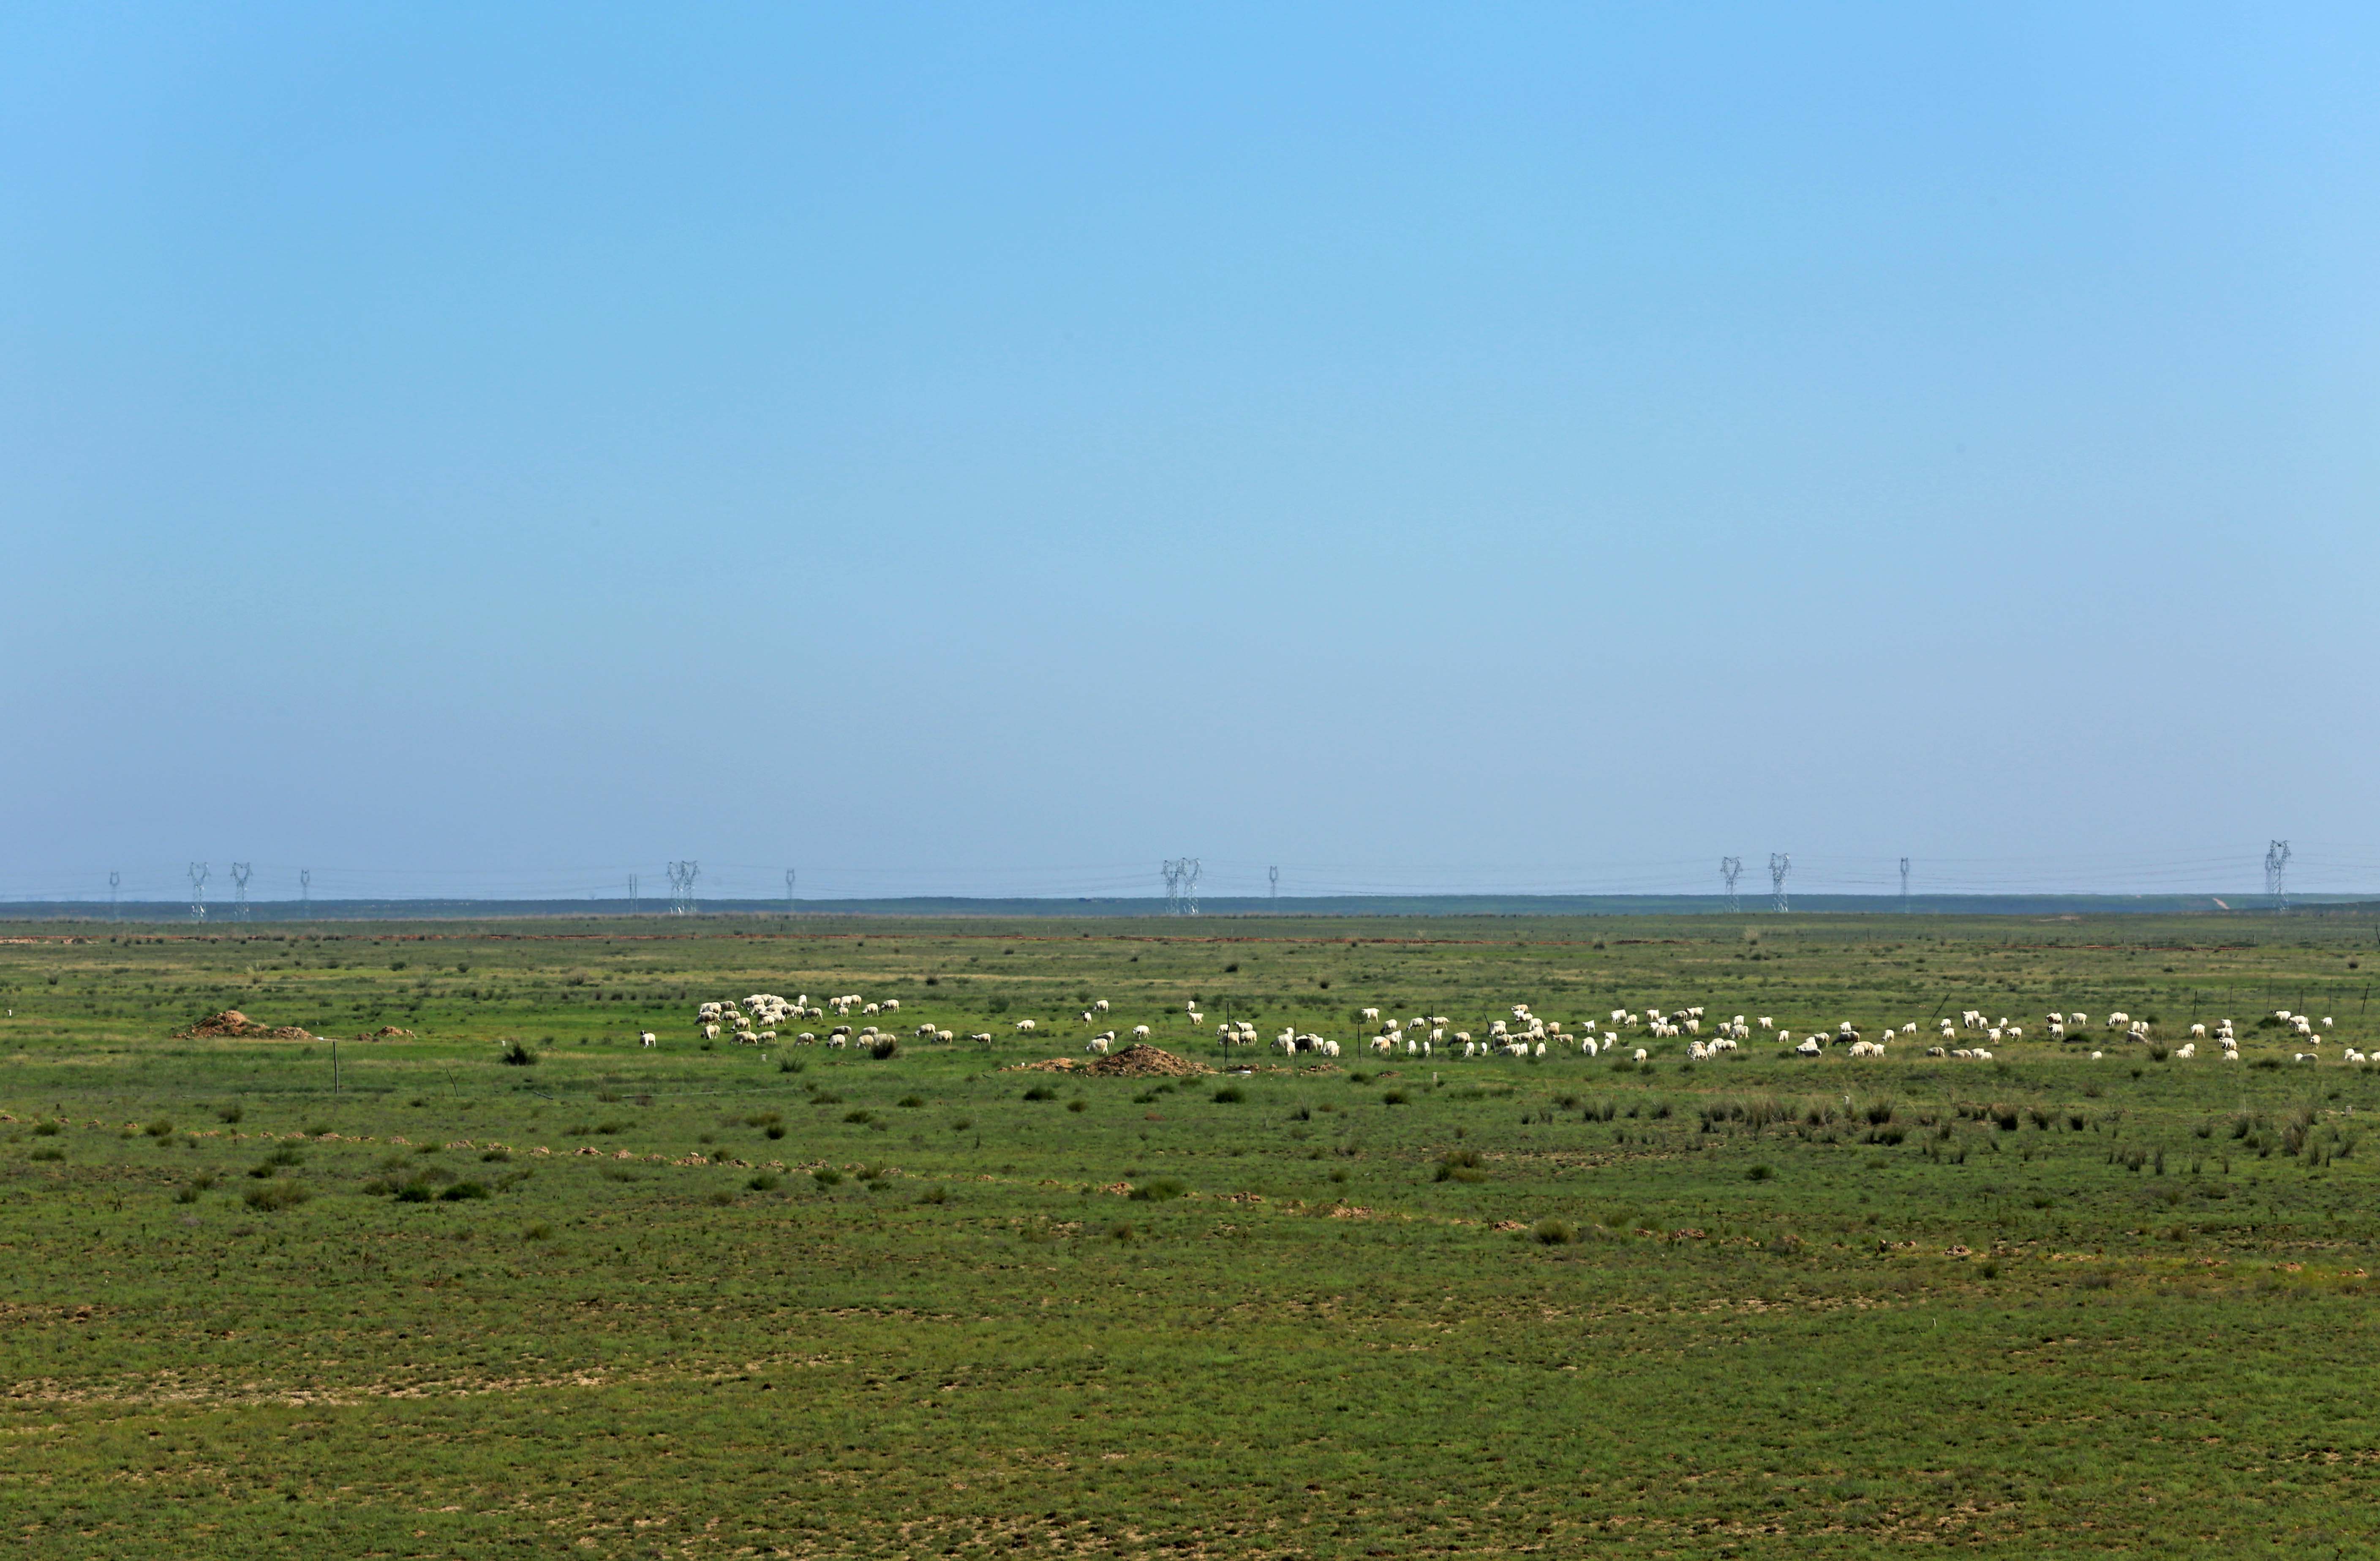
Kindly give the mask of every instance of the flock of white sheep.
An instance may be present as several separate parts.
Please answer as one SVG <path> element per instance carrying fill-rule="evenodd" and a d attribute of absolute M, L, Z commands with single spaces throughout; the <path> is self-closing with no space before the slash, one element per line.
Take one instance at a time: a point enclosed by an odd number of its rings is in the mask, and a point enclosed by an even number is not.
<path fill-rule="evenodd" d="M 1852 1058 L 1883 1058 L 1889 1041 L 1918 1036 L 1919 1022 L 1888 1025 L 1872 1040 L 1845 1019 L 1832 1031 L 1808 1031 L 1799 1042 L 1771 1016 L 1711 1019 L 1705 1007 L 1612 1009 L 1605 1018 L 1571 1025 L 1544 1018 L 1519 1002 L 1476 1038 L 1443 1015 L 1387 1016 L 1377 1006 L 1360 1009 L 1361 1024 L 1379 1027 L 1365 1043 L 1373 1055 L 1427 1058 L 1546 1057 L 1550 1048 L 1591 1057 L 1617 1053 L 1639 1033 L 1647 1040 L 1684 1040 L 1686 1061 L 1713 1060 L 1763 1031 L 1801 1057 L 1815 1057 L 1837 1044 Z M 742 1044 L 776 1043 L 779 1025 L 849 1016 L 878 1017 L 899 1012 L 899 999 L 867 1000 L 856 993 L 812 1001 L 758 992 L 744 998 L 704 1002 L 697 1009 L 698 1031 L 706 1042 L 726 1036 Z M 1939 1041 L 1925 1055 L 1953 1060 L 1994 1060 L 1992 1046 L 2025 1038 L 2022 1025 L 1970 1008 L 1937 1021 Z M 846 1021 L 820 1034 L 805 1029 L 790 1037 L 795 1044 L 872 1045 L 897 1038 L 873 1022 L 855 1028 Z M 2233 1021 L 2190 1024 L 2190 1039 L 2169 1054 L 2180 1060 L 2193 1059 L 2200 1043 L 2212 1041 L 2227 1062 L 2240 1059 Z M 2272 1019 L 2314 1049 L 2292 1054 L 2297 1063 L 2319 1063 L 2322 1042 L 2335 1021 L 2281 1009 Z M 1270 1049 L 1293 1058 L 1301 1053 L 1331 1059 L 1342 1055 L 1339 1041 L 1291 1026 L 1275 1035 Z M 2082 1011 L 2050 1011 L 2045 1018 L 2046 1039 L 2063 1042 L 2085 1033 L 2092 1017 Z M 2152 1023 L 2118 1010 L 2104 1016 L 2104 1029 L 2133 1043 L 2153 1044 Z M 1127 1036 L 1131 1044 L 1150 1041 L 1152 1026 L 1141 1023 L 1123 1032 L 1112 1027 L 1087 1036 L 1085 1051 L 1104 1055 Z M 1254 1022 L 1243 1019 L 1220 1022 L 1214 1032 L 1224 1047 L 1257 1045 L 1261 1038 Z M 915 1039 L 952 1043 L 956 1033 L 928 1023 L 914 1028 Z M 1087 1027 L 1111 1012 L 1111 1002 L 1099 998 L 1079 1013 Z M 1193 1000 L 1181 1015 L 1194 1031 L 1205 1022 Z M 2362 1066 L 2374 1059 L 2348 1046 L 2340 1061 Z M 1018 1034 L 1036 1032 L 1038 1021 L 1029 1018 L 1013 1021 Z M 1651 1059 L 1650 1048 L 1636 1044 L 1629 1053 L 1639 1063 Z M 983 1031 L 967 1038 L 988 1045 L 994 1036 Z M 655 1033 L 643 1031 L 642 1045 L 657 1045 Z M 1962 1033 L 1990 1043 L 1961 1044 Z"/>

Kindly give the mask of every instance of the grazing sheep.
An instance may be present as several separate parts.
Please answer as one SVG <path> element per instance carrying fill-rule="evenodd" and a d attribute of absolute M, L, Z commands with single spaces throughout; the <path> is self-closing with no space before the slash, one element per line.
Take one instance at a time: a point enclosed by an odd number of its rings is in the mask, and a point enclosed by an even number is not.
<path fill-rule="evenodd" d="M 1028 1018 L 1014 1022 L 1014 1029 L 1021 1032 L 1028 1032 L 1037 1030 L 1037 1021 Z"/>
<path fill-rule="evenodd" d="M 1087 1053 L 1093 1053 L 1103 1055 L 1110 1052 L 1110 1040 L 1108 1035 L 1101 1034 L 1091 1037 L 1087 1043 L 1086 1048 Z"/>
<path fill-rule="evenodd" d="M 1803 1056 L 1815 1056 L 1821 1054 L 1820 1044 L 1815 1037 L 1807 1037 L 1794 1047 L 1795 1054 Z"/>
<path fill-rule="evenodd" d="M 2186 1043 L 2172 1054 L 2178 1059 L 2187 1060 L 2194 1057 L 2195 1052 L 2195 1043 Z"/>
<path fill-rule="evenodd" d="M 1147 1041 L 1151 1033 L 1150 1029 L 1148 1025 L 1144 1024 L 1133 1028 L 1131 1034 L 1135 1042 Z"/>
<path fill-rule="evenodd" d="M 641 1047 L 650 1048 L 657 1046 L 658 1043 L 656 1033 L 650 1031 L 640 1031 L 639 1038 Z"/>
<path fill-rule="evenodd" d="M 702 1038 L 707 1041 L 714 1041 L 718 1038 L 720 1031 L 719 1024 L 712 1022 L 704 1024 L 699 1028 Z"/>
<path fill-rule="evenodd" d="M 1102 998 L 1095 1001 L 1092 1006 L 1094 1011 L 1102 1014 L 1110 1011 L 1110 1004 L 1108 1000 Z"/>
<path fill-rule="evenodd" d="M 1634 1051 L 1633 1060 L 1640 1064 L 1648 1060 L 1648 1052 L 1644 1048 L 1638 1048 Z"/>

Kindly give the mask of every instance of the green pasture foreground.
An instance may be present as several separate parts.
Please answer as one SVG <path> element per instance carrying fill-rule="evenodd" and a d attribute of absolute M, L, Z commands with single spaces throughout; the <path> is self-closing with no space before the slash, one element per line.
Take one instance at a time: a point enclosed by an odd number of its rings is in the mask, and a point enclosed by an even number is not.
<path fill-rule="evenodd" d="M 2374 931 L 2350 922 L 1806 919 L 999 923 L 650 921 L 240 931 L 30 924 L 0 931 L 1 1528 L 20 1555 L 2356 1555 L 2374 1549 L 2374 1155 L 2380 1079 L 2338 1057 L 2373 1045 L 2364 977 Z M 1217 1067 L 1211 1025 L 1226 1014 L 1354 1039 L 1358 1006 L 1445 1015 L 1475 1033 L 1516 1002 L 1570 1021 L 1621 1006 L 1771 1014 L 1798 1032 L 1982 1008 L 2038 1027 L 2049 1007 L 2153 1016 L 2159 1039 L 2227 1013 L 2243 1036 L 2237 1065 L 2114 1041 L 2002 1045 L 1994 1063 L 1928 1060 L 1908 1041 L 1882 1063 L 1780 1057 L 1772 1043 L 1697 1066 L 1665 1041 L 1644 1070 L 1560 1051 L 1540 1062 L 1257 1056 L 1251 1077 L 1090 1078 L 1017 1066 L 1081 1051 L 1080 1006 L 1105 997 L 1111 1022 Z M 693 1005 L 754 992 L 900 997 L 897 1019 L 998 1039 L 865 1050 L 701 1043 Z M 232 1006 L 330 1040 L 172 1039 L 173 1030 Z M 2259 1016 L 2278 1005 L 2334 1018 L 2321 1064 Z"/>

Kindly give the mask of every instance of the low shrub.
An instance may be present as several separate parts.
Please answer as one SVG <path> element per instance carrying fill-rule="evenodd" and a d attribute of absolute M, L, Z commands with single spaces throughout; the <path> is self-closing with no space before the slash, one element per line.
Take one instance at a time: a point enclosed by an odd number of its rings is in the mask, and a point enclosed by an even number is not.
<path fill-rule="evenodd" d="M 762 1171 L 752 1176 L 747 1182 L 747 1186 L 751 1191 L 772 1191 L 780 1186 L 780 1177 L 771 1172 Z"/>
<path fill-rule="evenodd" d="M 1579 1238 L 1575 1227 L 1559 1219 L 1549 1217 L 1537 1222 L 1531 1234 L 1538 1244 L 1550 1246 L 1574 1243 Z"/>
<path fill-rule="evenodd" d="M 1226 1085 L 1215 1091 L 1211 1098 L 1216 1104 L 1236 1104 L 1245 1101 L 1245 1091 L 1236 1085 Z"/>
<path fill-rule="evenodd" d="M 1148 1180 L 1135 1187 L 1129 1195 L 1131 1201 L 1161 1201 L 1179 1198 L 1184 1195 L 1188 1189 L 1185 1183 L 1177 1178 L 1167 1177 L 1159 1177 Z"/>
<path fill-rule="evenodd" d="M 491 1190 L 479 1181 L 462 1180 L 445 1188 L 440 1195 L 442 1201 L 459 1201 L 488 1199 Z"/>
<path fill-rule="evenodd" d="M 535 1065 L 538 1061 L 538 1055 L 522 1043 L 516 1040 L 507 1043 L 500 1056 L 500 1062 L 506 1066 L 524 1067 Z"/>
<path fill-rule="evenodd" d="M 1433 1180 L 1439 1182 L 1453 1181 L 1470 1183 L 1484 1181 L 1488 1177 L 1478 1151 L 1467 1149 L 1451 1150 L 1442 1157 L 1435 1171 Z"/>
<path fill-rule="evenodd" d="M 832 1167 L 822 1167 L 811 1172 L 813 1179 L 820 1188 L 831 1189 L 840 1184 L 844 1179 L 843 1173 Z"/>
<path fill-rule="evenodd" d="M 249 1189 L 244 1194 L 244 1201 L 250 1208 L 264 1212 L 276 1212 L 300 1205 L 310 1198 L 310 1191 L 301 1183 L 290 1180 L 278 1180 Z"/>

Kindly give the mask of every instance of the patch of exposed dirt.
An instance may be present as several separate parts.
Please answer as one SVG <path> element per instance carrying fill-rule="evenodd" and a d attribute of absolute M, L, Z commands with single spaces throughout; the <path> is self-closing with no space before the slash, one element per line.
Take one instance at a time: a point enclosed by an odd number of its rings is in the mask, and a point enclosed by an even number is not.
<path fill-rule="evenodd" d="M 219 1012 L 193 1025 L 172 1032 L 171 1038 L 237 1038 L 300 1041 L 316 1039 L 308 1031 L 297 1026 L 271 1027 L 252 1021 L 241 1011 L 235 1009 Z"/>
<path fill-rule="evenodd" d="M 1214 1071 L 1205 1065 L 1145 1043 L 1135 1043 L 1110 1055 L 1085 1060 L 1063 1057 L 1016 1065 L 1011 1070 L 1077 1073 L 1101 1077 L 1153 1077 L 1195 1078 Z"/>

